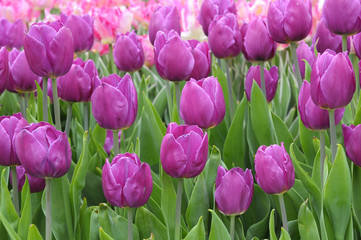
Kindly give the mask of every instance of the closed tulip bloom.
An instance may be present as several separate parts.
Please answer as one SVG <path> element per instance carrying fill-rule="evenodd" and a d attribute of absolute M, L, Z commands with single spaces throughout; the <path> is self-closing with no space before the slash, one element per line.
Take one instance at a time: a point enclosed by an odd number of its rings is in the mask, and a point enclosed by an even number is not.
<path fill-rule="evenodd" d="M 259 147 L 255 156 L 255 169 L 256 173 L 255 177 L 258 184 L 266 194 L 282 194 L 288 191 L 294 185 L 295 179 L 295 174 L 292 162 L 289 155 L 286 151 L 282 142 L 281 146 L 277 145 L 272 145 L 268 147 L 264 145 Z"/>
<path fill-rule="evenodd" d="M 353 44 L 355 51 L 356 54 L 359 59 L 361 59 L 361 33 L 354 35 L 353 38 Z"/>
<path fill-rule="evenodd" d="M 73 62 L 74 48 L 72 35 L 70 29 L 63 26 L 63 24 L 59 22 L 53 22 L 51 23 L 36 23 L 31 26 L 29 31 L 24 40 L 24 49 L 29 66 L 34 73 L 39 76 L 53 78 L 63 75 L 69 71 Z"/>
<path fill-rule="evenodd" d="M 211 66 L 211 57 L 209 47 L 207 42 L 201 42 L 201 43 L 196 40 L 187 40 L 191 47 L 194 60 L 194 67 L 189 79 L 192 78 L 196 80 L 199 80 L 208 76 L 210 72 Z"/>
<path fill-rule="evenodd" d="M 254 189 L 253 185 L 254 183 L 252 173 L 250 169 L 246 169 L 244 172 L 243 169 L 237 167 L 232 169 L 228 171 L 219 165 L 217 174 L 215 190 L 215 200 L 218 208 L 223 214 L 228 215 L 239 215 L 244 213 L 249 207 L 252 201 Z"/>
<path fill-rule="evenodd" d="M 255 61 L 266 61 L 274 57 L 276 51 L 277 45 L 275 41 L 270 37 L 267 27 L 267 23 L 264 19 L 257 18 L 252 21 L 248 26 L 244 38 L 244 49 L 248 56 L 250 60 Z"/>
<path fill-rule="evenodd" d="M 202 27 L 204 33 L 208 36 L 208 29 L 210 24 L 216 15 L 224 15 L 228 13 L 237 14 L 235 3 L 233 0 L 204 0 L 202 4 L 199 15 L 197 16 L 198 20 Z"/>
<path fill-rule="evenodd" d="M 44 122 L 30 124 L 29 126 L 22 129 L 16 136 L 15 143 L 16 152 L 26 172 L 32 176 L 44 178 L 57 178 L 66 174 L 69 169 L 71 162 L 71 149 L 67 135 L 63 132 L 56 130 L 54 126 Z"/>
<path fill-rule="evenodd" d="M 90 59 L 84 62 L 82 59 L 78 58 L 79 59 L 74 60 L 73 64 L 69 72 L 62 76 L 57 79 L 57 83 L 58 93 L 60 98 L 65 101 L 72 102 L 89 102 L 92 94 L 95 89 L 100 85 L 100 81 L 96 67 L 92 59 Z"/>
<path fill-rule="evenodd" d="M 110 155 L 111 151 L 113 148 L 113 140 L 114 142 L 113 135 L 113 131 L 109 130 L 106 130 L 106 136 L 103 148 L 104 148 L 105 152 L 109 155 Z M 121 139 L 121 135 L 122 131 L 119 131 L 118 134 L 118 145 L 120 146 Z"/>
<path fill-rule="evenodd" d="M 312 100 L 311 96 L 310 83 L 305 80 L 302 85 L 299 93 L 298 102 L 298 108 L 301 119 L 305 127 L 312 130 L 325 130 L 330 128 L 329 121 L 329 114 L 327 110 L 319 108 Z M 345 110 L 344 108 L 340 108 L 335 110 L 335 125 L 337 125 L 341 120 L 343 116 Z"/>
<path fill-rule="evenodd" d="M 299 44 L 299 45 L 296 50 L 301 76 L 303 80 L 305 78 L 305 74 L 306 64 L 304 61 L 305 60 L 309 63 L 310 67 L 312 67 L 315 60 L 315 56 L 313 52 L 309 46 L 303 41 Z"/>
<path fill-rule="evenodd" d="M 129 72 L 133 72 L 139 70 L 143 65 L 145 61 L 144 53 L 143 48 L 134 30 L 132 32 L 120 35 L 117 39 L 114 49 L 113 54 L 114 62 L 120 71 Z"/>
<path fill-rule="evenodd" d="M 21 113 L 17 113 L 11 116 L 1 116 L 0 119 L 0 165 L 4 166 L 8 166 L 19 165 L 21 164 L 15 150 L 15 138 L 16 136 L 22 128 L 28 125 L 27 121 L 22 117 Z"/>
<path fill-rule="evenodd" d="M 204 170 L 208 155 L 208 138 L 207 133 L 203 133 L 202 129 L 196 126 L 180 125 L 173 122 L 168 125 L 167 131 L 161 143 L 160 155 L 161 163 L 165 172 L 169 175 L 175 178 L 191 178 L 200 174 Z"/>
<path fill-rule="evenodd" d="M 158 32 L 154 45 L 155 61 L 156 68 L 160 76 L 165 79 L 171 81 L 180 81 L 188 79 L 193 70 L 195 61 L 190 47 L 189 43 L 181 40 L 177 32 L 171 30 L 167 35 L 163 32 Z"/>
<path fill-rule="evenodd" d="M 278 84 L 278 78 L 279 78 L 277 66 L 273 66 L 269 71 L 265 68 L 264 67 L 266 94 L 267 102 L 271 102 L 274 97 L 276 93 Z M 258 65 L 256 66 L 251 66 L 248 71 L 246 75 L 245 84 L 245 90 L 248 101 L 250 101 L 253 82 L 255 80 L 259 87 L 261 88 L 260 66 Z"/>
<path fill-rule="evenodd" d="M 5 89 L 6 83 L 8 81 L 9 75 L 9 71 L 8 56 L 8 52 L 6 48 L 7 47 L 1 47 L 0 50 L 0 94 L 2 94 Z"/>
<path fill-rule="evenodd" d="M 122 78 L 115 74 L 112 74 L 107 77 L 103 77 L 101 81 L 101 85 L 95 89 L 91 97 L 92 107 L 92 112 L 96 120 L 101 127 L 111 130 L 120 130 L 129 128 L 133 123 L 137 114 L 138 103 L 136 90 L 129 74 L 127 74 Z"/>
<path fill-rule="evenodd" d="M 93 32 L 94 19 L 88 14 L 81 16 L 70 14 L 72 15 L 68 16 L 63 13 L 61 15 L 61 21 L 64 25 L 65 27 L 69 28 L 72 34 L 74 46 L 74 52 L 81 52 L 90 50 L 92 48 L 94 41 L 94 30 Z"/>
<path fill-rule="evenodd" d="M 301 40 L 305 38 L 310 32 L 312 25 L 312 5 L 310 0 L 277 0 L 270 3 L 267 16 L 268 22 L 268 26 L 271 37 L 278 43 L 287 43 Z"/>
<path fill-rule="evenodd" d="M 326 25 L 329 29 L 332 32 L 339 35 L 351 35 L 357 33 L 361 31 L 361 4 L 360 0 L 325 0 L 322 11 L 322 15 L 325 20 Z"/>
<path fill-rule="evenodd" d="M 351 62 L 346 52 L 336 54 L 335 52 L 326 50 L 323 54 L 318 56 L 311 70 L 311 96 L 314 103 L 321 108 L 330 109 L 334 109 L 344 107 L 351 101 L 356 87 L 355 76 Z"/>
<path fill-rule="evenodd" d="M 168 34 L 172 29 L 180 35 L 181 33 L 180 18 L 176 7 L 174 6 L 159 6 L 152 15 L 149 24 L 149 37 L 150 41 L 154 46 L 155 44 L 156 36 L 158 31 L 165 32 L 165 34 Z"/>
<path fill-rule="evenodd" d="M 23 186 L 27 177 L 28 180 L 30 189 L 30 193 L 34 193 L 39 192 L 44 190 L 45 186 L 45 179 L 32 176 L 26 173 L 25 168 L 21 165 L 17 166 L 16 165 L 17 181 L 19 191 L 22 191 Z M 12 174 L 10 171 L 10 181 L 12 185 Z"/>
<path fill-rule="evenodd" d="M 15 48 L 20 49 L 23 45 L 24 38 L 26 29 L 24 24 L 21 19 L 17 19 L 14 23 L 9 22 L 7 19 L 1 17 L 0 22 L 0 46 L 4 46 L 8 48 Z"/>
<path fill-rule="evenodd" d="M 361 167 L 361 149 L 359 144 L 361 140 L 361 125 L 357 125 L 357 126 L 352 125 L 348 126 L 343 124 L 342 127 L 344 139 L 344 144 L 346 149 L 346 153 L 349 158 L 353 162 L 358 166 Z"/>
<path fill-rule="evenodd" d="M 213 54 L 218 58 L 229 58 L 237 56 L 240 52 L 242 48 L 242 39 L 241 32 L 237 20 L 236 15 L 229 13 L 223 16 L 216 16 L 209 26 L 209 33 L 208 38 L 209 46 Z"/>
<path fill-rule="evenodd" d="M 243 54 L 246 60 L 251 61 L 251 58 L 249 57 L 247 52 L 245 48 L 245 36 L 247 32 L 249 23 L 243 23 L 240 30 L 241 32 L 241 39 L 242 44 L 241 51 Z"/>
<path fill-rule="evenodd" d="M 108 202 L 115 206 L 135 208 L 142 206 L 147 202 L 151 194 L 153 186 L 151 171 L 149 165 L 146 163 L 141 163 L 138 157 L 135 153 L 127 153 L 123 154 L 117 154 L 110 164 L 107 158 L 102 171 L 102 185 L 104 194 Z"/>

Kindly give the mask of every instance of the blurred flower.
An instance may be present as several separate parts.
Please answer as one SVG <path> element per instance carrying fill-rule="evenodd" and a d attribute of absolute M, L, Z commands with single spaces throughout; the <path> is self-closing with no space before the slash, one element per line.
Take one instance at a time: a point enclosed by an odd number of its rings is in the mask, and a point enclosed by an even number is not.
<path fill-rule="evenodd" d="M 309 63 L 310 67 L 312 67 L 315 60 L 315 56 L 313 52 L 309 46 L 303 41 L 299 44 L 299 45 L 296 50 L 297 57 L 301 75 L 302 79 L 305 79 L 305 75 L 306 63 L 303 61 L 305 60 Z"/>
<path fill-rule="evenodd" d="M 361 33 L 359 33 L 353 36 L 353 44 L 355 51 L 356 54 L 359 59 L 361 59 Z"/>
<path fill-rule="evenodd" d="M 23 46 L 23 42 L 25 34 L 26 29 L 24 24 L 21 19 L 18 19 L 13 23 L 4 18 L 0 18 L 0 46 L 5 46 L 9 48 L 15 48 L 19 49 Z"/>
<path fill-rule="evenodd" d="M 5 89 L 6 83 L 8 80 L 10 72 L 9 68 L 8 59 L 8 52 L 6 48 L 7 47 L 1 47 L 0 50 L 0 94 L 2 94 Z"/>
<path fill-rule="evenodd" d="M 28 1 L 34 9 L 38 10 L 51 9 L 53 5 L 54 0 L 28 0 Z"/>
<path fill-rule="evenodd" d="M 111 152 L 111 151 L 113 148 L 113 131 L 111 130 L 106 130 L 106 137 L 105 141 L 104 146 L 103 145 L 105 151 L 108 155 L 109 156 Z M 119 131 L 118 134 L 118 145 L 120 146 L 121 139 L 121 135 L 122 131 Z"/>
<path fill-rule="evenodd" d="M 359 144 L 361 140 L 361 125 L 356 125 L 358 126 L 352 125 L 348 126 L 344 124 L 343 123 L 342 127 L 344 139 L 344 143 L 347 155 L 353 163 L 360 167 L 361 167 L 361 151 L 360 144 Z"/>
<path fill-rule="evenodd" d="M 30 189 L 30 193 L 34 193 L 39 192 L 44 190 L 45 186 L 45 179 L 32 176 L 26 173 L 25 168 L 21 165 L 17 166 L 16 165 L 17 181 L 19 191 L 22 191 L 23 186 L 25 183 L 26 177 L 28 180 Z M 12 174 L 10 170 L 10 181 L 12 185 Z"/>
<path fill-rule="evenodd" d="M 208 77 L 211 67 L 211 57 L 209 47 L 207 42 L 200 42 L 196 40 L 188 40 L 189 45 L 190 45 L 192 50 L 192 54 L 194 58 L 194 67 L 189 79 L 194 78 L 192 79 L 199 80 Z"/>
<path fill-rule="evenodd" d="M 154 50 L 153 46 L 150 41 L 148 35 L 144 35 L 139 37 L 142 47 L 144 51 L 145 62 L 144 64 L 149 68 L 153 66 L 154 64 Z"/>

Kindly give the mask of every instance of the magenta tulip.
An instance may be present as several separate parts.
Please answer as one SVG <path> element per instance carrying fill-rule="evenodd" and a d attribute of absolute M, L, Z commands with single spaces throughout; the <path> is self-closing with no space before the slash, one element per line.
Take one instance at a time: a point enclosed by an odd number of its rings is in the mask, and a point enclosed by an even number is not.
<path fill-rule="evenodd" d="M 190 76 L 189 79 L 194 78 L 192 79 L 199 80 L 208 77 L 211 67 L 211 57 L 209 47 L 207 42 L 202 42 L 200 43 L 196 40 L 187 40 L 190 45 L 192 50 L 191 51 L 194 58 L 194 67 Z"/>
<path fill-rule="evenodd" d="M 309 63 L 310 67 L 312 67 L 316 57 L 310 47 L 303 41 L 299 44 L 299 45 L 296 50 L 298 62 L 302 79 L 306 78 L 305 77 L 305 75 L 306 63 L 303 61 L 305 60 Z"/>
<path fill-rule="evenodd" d="M 359 144 L 361 140 L 361 125 L 357 125 L 357 126 L 352 125 L 348 126 L 343 124 L 342 127 L 344 139 L 344 143 L 346 151 L 347 156 L 351 159 L 350 160 L 358 166 L 361 167 L 361 151 L 360 144 Z"/>
<path fill-rule="evenodd" d="M 353 36 L 353 44 L 355 51 L 356 54 L 359 59 L 361 59 L 361 33 L 359 33 Z"/>
<path fill-rule="evenodd" d="M 0 94 L 2 94 L 5 89 L 6 84 L 9 78 L 10 70 L 9 71 L 8 56 L 8 52 L 6 48 L 7 47 L 1 47 L 0 50 Z"/>
<path fill-rule="evenodd" d="M 7 19 L 1 17 L 0 22 L 0 47 L 4 46 L 8 48 L 14 48 L 21 49 L 24 40 L 26 28 L 24 23 L 23 23 L 21 19 L 17 19 L 14 23 L 9 22 Z"/>
<path fill-rule="evenodd" d="M 26 173 L 25 168 L 22 165 L 16 166 L 17 180 L 18 187 L 19 191 L 22 191 L 23 186 L 27 177 L 30 189 L 30 193 L 34 193 L 43 191 L 45 187 L 45 179 L 32 176 Z M 10 171 L 10 181 L 12 185 L 12 174 Z"/>

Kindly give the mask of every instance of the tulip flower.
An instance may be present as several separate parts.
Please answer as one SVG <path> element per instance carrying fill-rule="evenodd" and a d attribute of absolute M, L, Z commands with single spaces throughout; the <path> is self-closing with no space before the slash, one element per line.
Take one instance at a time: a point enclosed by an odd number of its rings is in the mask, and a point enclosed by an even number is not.
<path fill-rule="evenodd" d="M 114 49 L 113 54 L 114 62 L 120 71 L 129 72 L 133 72 L 139 70 L 143 65 L 145 61 L 143 48 L 134 30 L 132 32 L 118 36 Z"/>
<path fill-rule="evenodd" d="M 355 51 L 356 54 L 359 59 L 361 59 L 361 33 L 354 35 L 353 38 L 353 44 Z"/>
<path fill-rule="evenodd" d="M 17 113 L 11 116 L 1 116 L 0 119 L 0 165 L 7 166 L 12 166 L 21 164 L 15 150 L 15 138 L 21 129 L 28 125 L 27 121 L 22 117 L 21 113 Z"/>
<path fill-rule="evenodd" d="M 179 125 L 176 123 L 169 123 L 166 134 L 163 139 L 161 144 L 160 155 L 161 163 L 165 172 L 169 175 L 176 178 L 191 178 L 200 174 L 203 170 L 207 161 L 208 151 L 208 138 L 207 133 L 204 133 L 198 126 Z"/>
<path fill-rule="evenodd" d="M 20 49 L 23 45 L 24 38 L 26 29 L 24 24 L 21 19 L 17 19 L 14 23 L 9 22 L 7 19 L 1 17 L 0 22 L 0 47 L 3 46 L 10 48 L 15 48 Z"/>
<path fill-rule="evenodd" d="M 269 32 L 271 36 L 276 42 L 281 43 L 286 43 L 298 41 L 304 39 L 309 33 L 311 29 L 312 25 L 312 5 L 310 0 L 277 0 L 270 3 L 267 16 Z"/>
<path fill-rule="evenodd" d="M 0 94 L 2 94 L 5 89 L 6 82 L 8 81 L 9 75 L 9 71 L 8 56 L 8 52 L 6 48 L 7 47 L 1 47 L 0 50 Z"/>
<path fill-rule="evenodd" d="M 299 44 L 299 45 L 296 50 L 298 62 L 302 79 L 306 78 L 305 77 L 306 62 L 305 64 L 304 60 L 306 60 L 309 64 L 311 68 L 315 60 L 315 56 L 313 52 L 309 46 L 303 41 Z"/>
<path fill-rule="evenodd" d="M 172 30 L 176 32 L 180 35 L 181 33 L 180 18 L 176 7 L 174 6 L 159 6 L 152 15 L 149 24 L 149 38 L 151 43 L 155 46 L 155 42 L 158 30 L 159 31 L 163 32 L 166 34 Z"/>
<path fill-rule="evenodd" d="M 255 61 L 266 61 L 274 57 L 276 51 L 277 45 L 274 41 L 269 34 L 266 21 L 260 18 L 256 18 L 248 25 L 244 37 L 244 50 L 245 54 L 250 60 Z"/>
<path fill-rule="evenodd" d="M 25 168 L 22 165 L 16 166 L 17 180 L 18 188 L 21 192 L 26 178 L 28 179 L 30 189 L 30 193 L 34 193 L 43 191 L 45 187 L 45 179 L 36 177 L 34 177 L 26 173 Z M 10 181 L 12 185 L 12 174 L 10 171 Z"/>
<path fill-rule="evenodd" d="M 151 194 L 153 186 L 151 171 L 149 165 L 146 163 L 141 163 L 137 155 L 133 153 L 127 153 L 123 154 L 117 154 L 110 164 L 107 158 L 102 171 L 102 185 L 104 194 L 108 202 L 115 206 L 135 208 L 144 205 L 148 200 Z"/>
<path fill-rule="evenodd" d="M 265 78 L 266 96 L 267 102 L 271 102 L 274 97 L 276 93 L 278 84 L 278 78 L 279 78 L 277 66 L 273 66 L 269 71 L 265 68 L 264 67 Z M 246 75 L 245 84 L 245 90 L 248 101 L 250 101 L 253 82 L 255 80 L 259 87 L 261 87 L 260 66 L 251 66 L 248 71 Z"/>
<path fill-rule="evenodd" d="M 336 54 L 335 52 L 327 50 L 321 55 L 317 57 L 311 71 L 311 96 L 314 103 L 321 108 L 332 109 L 345 107 L 351 100 L 355 91 L 356 85 L 355 76 L 351 62 L 348 57 L 346 52 Z"/>
<path fill-rule="evenodd" d="M 31 26 L 29 31 L 24 40 L 24 49 L 27 60 L 31 70 L 38 76 L 53 78 L 63 75 L 69 71 L 73 62 L 74 48 L 72 35 L 70 29 L 64 26 L 59 22 L 54 22 L 50 23 L 36 23 Z"/>
<path fill-rule="evenodd" d="M 72 34 L 74 46 L 74 52 L 81 52 L 89 50 L 92 48 L 94 41 L 94 30 L 93 32 L 94 19 L 88 14 L 81 16 L 73 15 L 72 13 L 69 17 L 63 13 L 62 13 L 60 17 L 62 23 L 63 23 L 65 27 L 69 28 Z"/>
<path fill-rule="evenodd" d="M 251 203 L 253 196 L 254 189 L 253 186 L 254 182 L 251 170 L 247 168 L 245 172 L 243 169 L 237 167 L 232 169 L 228 171 L 219 165 L 217 174 L 215 190 L 215 200 L 218 208 L 223 214 L 228 215 L 238 215 L 242 214 L 247 210 Z"/>
<path fill-rule="evenodd" d="M 153 66 L 154 64 L 154 48 L 149 39 L 148 35 L 144 35 L 140 37 L 140 41 L 142 45 L 142 47 L 144 51 L 145 62 L 144 64 L 149 68 Z"/>
<path fill-rule="evenodd" d="M 360 151 L 361 149 L 359 144 L 361 140 L 361 125 L 356 125 L 358 126 L 352 125 L 348 126 L 343 124 L 342 127 L 344 139 L 344 144 L 346 149 L 346 153 L 347 155 L 353 163 L 360 167 L 361 167 L 361 158 Z"/>
<path fill-rule="evenodd" d="M 208 31 L 208 38 L 209 46 L 213 54 L 218 58 L 229 58 L 237 56 L 240 52 L 242 48 L 242 39 L 241 32 L 237 20 L 236 15 L 231 13 L 227 13 L 226 15 L 220 16 L 216 16 L 213 20 L 209 26 Z"/>
<path fill-rule="evenodd" d="M 202 27 L 204 34 L 208 36 L 208 29 L 210 24 L 216 15 L 224 15 L 228 13 L 237 14 L 235 3 L 233 0 L 204 0 L 202 4 L 199 15 L 198 16 L 198 20 Z"/>
<path fill-rule="evenodd" d="M 187 40 L 190 45 L 192 50 L 192 54 L 194 58 L 194 67 L 189 79 L 192 78 L 196 80 L 199 80 L 208 76 L 210 72 L 211 66 L 211 57 L 209 47 L 207 42 L 204 42 L 200 43 L 196 40 Z"/>
<path fill-rule="evenodd" d="M 182 94 L 180 101 L 180 114 L 185 123 L 189 125 L 197 125 L 204 129 L 212 128 L 221 123 L 225 115 L 225 104 L 223 92 L 221 87 L 217 79 L 213 77 L 209 77 L 198 81 L 196 81 L 193 79 L 186 83 L 183 89 Z"/>
<path fill-rule="evenodd" d="M 127 74 L 122 78 L 115 74 L 112 74 L 107 77 L 103 77 L 101 80 L 101 85 L 95 89 L 91 97 L 92 107 L 92 112 L 96 120 L 100 126 L 106 129 L 115 130 L 128 129 L 133 123 L 137 114 L 138 103 L 136 90 L 129 74 Z"/>
<path fill-rule="evenodd" d="M 240 29 L 241 33 L 241 37 L 242 43 L 241 52 L 242 52 L 244 56 L 247 61 L 251 61 L 251 59 L 248 55 L 247 51 L 246 51 L 244 43 L 245 43 L 245 36 L 247 32 L 249 23 L 243 23 Z"/>
<path fill-rule="evenodd" d="M 107 130 L 106 133 L 106 137 L 105 142 L 103 147 L 105 151 L 109 156 L 110 154 L 114 144 L 113 141 L 114 141 L 113 136 L 113 132 L 111 130 Z M 123 132 L 119 131 L 118 134 L 118 146 L 120 145 L 121 139 L 121 133 Z"/>
<path fill-rule="evenodd" d="M 177 32 L 171 30 L 167 35 L 163 32 L 158 32 L 154 44 L 155 62 L 156 68 L 158 72 L 161 77 L 170 81 L 180 81 L 188 79 L 193 70 L 194 66 L 194 60 L 189 43 L 181 40 Z"/>
<path fill-rule="evenodd" d="M 22 129 L 17 135 L 15 139 L 15 147 L 17 155 L 26 172 L 34 177 L 49 178 L 57 178 L 66 174 L 69 169 L 71 162 L 71 148 L 66 134 L 60 131 L 56 130 L 54 126 L 44 122 L 30 124 L 29 126 Z"/>

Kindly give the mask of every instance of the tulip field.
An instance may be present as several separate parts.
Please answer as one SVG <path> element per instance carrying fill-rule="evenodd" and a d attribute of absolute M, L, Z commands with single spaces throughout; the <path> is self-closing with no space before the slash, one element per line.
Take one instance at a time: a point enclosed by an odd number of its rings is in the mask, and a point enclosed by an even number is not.
<path fill-rule="evenodd" d="M 0 8 L 0 240 L 146 240 L 190 240 L 317 239 L 328 240 L 361 239 L 361 96 L 360 92 L 361 40 L 361 0 L 142 0 L 1 0 Z"/>

